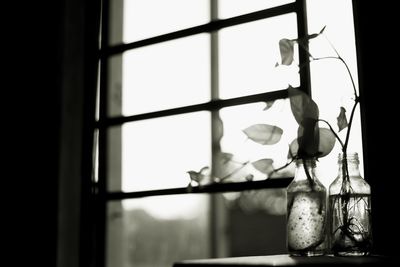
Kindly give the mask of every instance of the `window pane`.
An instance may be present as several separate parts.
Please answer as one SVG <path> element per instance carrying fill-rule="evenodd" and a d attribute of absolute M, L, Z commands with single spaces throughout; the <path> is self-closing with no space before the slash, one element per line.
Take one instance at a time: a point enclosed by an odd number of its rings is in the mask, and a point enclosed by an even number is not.
<path fill-rule="evenodd" d="M 297 38 L 296 15 L 293 13 L 290 14 L 262 20 L 224 29 L 220 31 L 220 85 L 220 98 L 227 98 L 253 94 L 287 88 L 289 83 L 294 87 L 299 85 L 299 76 L 297 71 L 293 71 L 294 66 L 290 67 L 284 66 L 275 67 L 276 63 L 280 61 L 279 40 L 283 38 L 293 39 Z M 295 56 L 297 59 L 297 50 Z"/>
<path fill-rule="evenodd" d="M 220 111 L 220 116 L 223 123 L 224 134 L 221 140 L 221 149 L 224 155 L 230 155 L 229 159 L 225 157 L 226 160 L 220 165 L 220 176 L 225 177 L 229 177 L 228 181 L 246 181 L 246 179 L 259 180 L 263 180 L 270 177 L 268 174 L 272 167 L 276 169 L 286 164 L 287 160 L 289 144 L 297 137 L 297 130 L 298 126 L 291 112 L 289 99 L 275 101 L 269 109 L 265 110 L 266 104 L 261 102 L 257 103 L 225 108 Z M 276 126 L 276 142 L 265 145 L 258 143 L 249 138 L 246 134 L 244 130 L 258 124 Z M 283 176 L 288 177 L 293 175 L 293 168 L 291 166 L 278 174 L 271 175 L 272 177 Z M 265 132 L 266 137 L 269 132 Z"/>
<path fill-rule="evenodd" d="M 189 259 L 211 258 L 211 247 L 215 248 L 214 254 L 218 257 L 227 257 L 280 254 L 286 253 L 286 202 L 285 189 L 263 189 L 240 192 L 208 195 L 209 194 L 192 194 L 149 197 L 138 199 L 110 202 L 108 206 L 107 227 L 107 266 L 130 266 L 145 267 L 150 266 L 171 267 L 174 262 Z M 217 243 L 211 246 L 212 239 Z"/>
<path fill-rule="evenodd" d="M 123 115 L 130 115 L 177 107 L 187 105 L 200 103 L 209 101 L 210 97 L 210 43 L 208 34 L 201 34 L 190 37 L 171 41 L 129 51 L 123 54 L 123 81 L 122 86 L 123 104 Z"/>
<path fill-rule="evenodd" d="M 189 184 L 190 178 L 187 172 L 191 170 L 198 170 L 205 166 L 210 166 L 211 156 L 211 145 L 210 112 L 199 112 L 135 122 L 127 123 L 122 126 L 122 141 L 120 155 L 122 155 L 122 191 L 135 191 L 179 187 L 184 187 Z M 118 180 L 115 175 L 110 174 L 109 178 L 110 182 L 109 186 L 110 190 L 121 190 L 121 186 L 114 179 Z M 114 155 L 109 161 L 113 161 L 119 155 Z"/>
<path fill-rule="evenodd" d="M 223 206 L 217 212 L 225 215 L 225 225 L 228 235 L 227 240 L 229 240 L 228 244 L 227 253 L 227 257 L 250 256 L 287 254 L 286 243 L 286 188 L 280 189 L 265 189 L 228 193 L 223 194 Z M 222 233 L 218 233 L 219 240 L 223 240 Z M 222 223 L 220 218 L 217 224 Z"/>
<path fill-rule="evenodd" d="M 294 0 L 250 0 L 252 1 L 244 0 L 219 0 L 219 18 L 226 18 L 240 15 L 260 10 L 282 5 L 289 3 L 294 2 Z"/>
<path fill-rule="evenodd" d="M 171 267 L 175 261 L 186 259 L 203 258 L 209 258 L 210 243 L 209 216 L 209 195 L 195 195 L 187 194 L 181 195 L 150 197 L 141 199 L 125 200 L 121 202 L 111 202 L 108 206 L 108 218 L 107 266 L 125 266 L 146 267 L 150 266 Z"/>
<path fill-rule="evenodd" d="M 143 39 L 199 25 L 209 22 L 209 0 L 167 0 L 124 0 L 123 26 L 124 42 L 131 42 Z"/>
<path fill-rule="evenodd" d="M 342 0 L 329 0 L 323 1 L 307 0 L 308 24 L 309 33 L 319 32 L 325 25 L 324 35 L 311 40 L 309 45 L 311 54 L 316 58 L 331 56 L 337 56 L 330 44 L 331 43 L 348 65 L 351 71 L 356 87 L 358 91 L 357 59 L 356 54 L 352 6 L 352 1 Z M 310 65 L 311 75 L 312 95 L 319 107 L 320 114 L 320 118 L 327 120 L 337 131 L 337 118 L 339 114 L 341 106 L 345 108 L 347 119 L 349 119 L 351 109 L 354 103 L 354 94 L 350 76 L 348 74 L 345 66 L 341 61 L 333 59 L 315 61 Z M 341 151 L 338 141 L 333 151 L 328 155 L 320 160 L 319 164 L 324 184 L 329 185 L 336 177 L 337 159 L 338 155 Z M 355 114 L 351 131 L 348 151 L 358 152 L 360 159 L 360 170 L 363 171 L 361 123 L 359 109 L 357 108 Z M 345 140 L 347 128 L 346 128 L 339 133 L 340 139 Z"/>

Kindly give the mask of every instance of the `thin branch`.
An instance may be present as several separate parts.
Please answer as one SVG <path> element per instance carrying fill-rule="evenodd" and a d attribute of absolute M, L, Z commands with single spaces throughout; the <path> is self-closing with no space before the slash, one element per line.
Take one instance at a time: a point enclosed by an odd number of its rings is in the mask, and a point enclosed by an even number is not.
<path fill-rule="evenodd" d="M 321 34 L 324 36 L 328 43 L 335 52 L 338 57 L 341 58 L 341 57 L 337 50 L 333 45 L 330 40 L 329 40 L 325 34 Z"/>
<path fill-rule="evenodd" d="M 296 158 L 292 158 L 289 162 L 282 166 L 278 168 L 273 170 L 270 174 L 272 175 L 272 174 L 280 171 L 284 169 L 290 165 L 291 164 L 292 164 L 295 159 Z"/>
<path fill-rule="evenodd" d="M 358 98 L 357 92 L 354 80 L 350 70 L 347 64 L 342 57 L 339 57 L 339 61 L 340 59 L 345 66 L 350 77 L 352 83 L 353 89 L 354 94 L 356 99 Z"/>
<path fill-rule="evenodd" d="M 337 56 L 338 59 L 342 61 L 343 65 L 344 64 L 351 79 L 355 96 L 357 97 L 357 94 L 355 85 L 353 77 L 347 64 L 340 55 L 337 50 L 331 42 L 327 37 L 327 36 L 323 34 L 323 35 L 331 47 L 335 52 Z"/>
<path fill-rule="evenodd" d="M 340 61 L 340 57 L 331 56 L 327 56 L 325 57 L 313 58 L 312 62 L 313 61 L 315 61 L 329 59 L 334 59 L 338 60 L 339 59 Z"/>
<path fill-rule="evenodd" d="M 308 167 L 307 164 L 307 160 L 304 158 L 302 158 L 303 166 L 303 168 L 305 172 L 307 179 L 307 180 L 312 191 L 316 190 L 315 189 L 315 182 L 313 178 L 312 176 L 311 178 L 311 176 L 307 167 Z"/>
<path fill-rule="evenodd" d="M 327 59 L 337 59 L 341 61 L 344 65 L 345 66 L 352 83 L 353 90 L 355 97 L 355 102 L 352 109 L 349 122 L 346 136 L 344 145 L 342 147 L 343 152 L 345 152 L 347 150 L 352 122 L 353 120 L 355 109 L 359 101 L 359 97 L 358 97 L 356 88 L 354 80 L 350 70 L 347 64 L 342 57 L 341 58 L 339 54 L 338 57 L 327 57 L 315 58 L 314 61 L 318 60 Z"/>
<path fill-rule="evenodd" d="M 345 61 L 341 56 L 336 57 L 332 56 L 326 56 L 328 57 L 313 58 L 312 62 L 313 61 L 315 61 L 327 59 L 333 59 L 340 60 L 344 65 L 350 78 L 352 85 L 354 94 L 356 98 L 358 97 L 356 88 L 353 76 L 352 75 L 348 65 Z"/>

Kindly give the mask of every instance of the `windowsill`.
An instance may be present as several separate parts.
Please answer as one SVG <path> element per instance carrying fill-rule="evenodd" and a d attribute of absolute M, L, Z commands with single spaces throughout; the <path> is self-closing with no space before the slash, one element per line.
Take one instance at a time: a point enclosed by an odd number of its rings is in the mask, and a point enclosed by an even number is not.
<path fill-rule="evenodd" d="M 283 255 L 257 256 L 224 258 L 212 259 L 186 260 L 175 263 L 172 267 L 180 267 L 189 266 L 193 267 L 208 266 L 208 267 L 213 266 L 235 267 L 242 266 L 328 266 L 332 265 L 351 266 L 357 265 L 370 266 L 378 266 L 389 263 L 389 259 L 382 256 L 378 256 L 346 257 L 320 256 L 316 257 L 291 257 L 285 254 Z"/>

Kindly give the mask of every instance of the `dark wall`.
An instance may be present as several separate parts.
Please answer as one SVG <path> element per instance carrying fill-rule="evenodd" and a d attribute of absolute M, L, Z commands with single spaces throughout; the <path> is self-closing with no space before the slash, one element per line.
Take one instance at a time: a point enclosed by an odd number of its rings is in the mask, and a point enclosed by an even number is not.
<path fill-rule="evenodd" d="M 11 26 L 11 34 L 4 39 L 9 46 L 3 50 L 3 55 L 10 56 L 11 60 L 7 65 L 7 81 L 3 91 L 12 95 L 3 98 L 8 106 L 5 118 L 10 118 L 10 123 L 4 123 L 3 129 L 7 129 L 10 137 L 5 138 L 10 149 L 6 154 L 13 164 L 5 164 L 11 169 L 4 172 L 12 175 L 6 181 L 12 181 L 10 188 L 13 215 L 10 217 L 13 231 L 9 231 L 13 255 L 11 262 L 18 262 L 17 266 L 31 265 L 38 266 L 89 266 L 91 243 L 91 232 L 92 210 L 91 199 L 82 196 L 88 196 L 90 191 L 91 164 L 91 148 L 93 141 L 94 96 L 96 87 L 99 8 L 99 0 L 65 0 L 55 1 L 49 0 L 24 3 L 7 10 L 13 15 L 7 25 Z"/>
<path fill-rule="evenodd" d="M 381 254 L 394 254 L 397 247 L 395 237 L 399 235 L 395 229 L 394 217 L 397 212 L 396 187 L 399 174 L 397 169 L 398 163 L 398 134 L 396 129 L 398 122 L 398 111 L 399 99 L 396 95 L 399 87 L 398 82 L 399 77 L 398 70 L 398 46 L 394 40 L 399 14 L 393 14 L 397 11 L 393 3 L 385 2 L 384 4 L 371 1 L 353 0 L 356 15 L 356 28 L 358 35 L 359 65 L 361 77 L 360 83 L 362 111 L 366 128 L 366 135 L 364 136 L 366 152 L 366 178 L 371 185 L 373 195 L 372 196 L 373 231 L 375 252 Z"/>
<path fill-rule="evenodd" d="M 2 57 L 7 63 L 2 60 L 2 69 L 6 72 L 2 76 L 2 101 L 4 109 L 3 116 L 2 135 L 5 141 L 2 159 L 6 158 L 6 163 L 2 165 L 3 169 L 2 180 L 12 183 L 7 186 L 2 186 L 3 196 L 8 195 L 4 204 L 11 207 L 11 214 L 2 214 L 2 221 L 10 224 L 10 228 L 6 228 L 5 235 L 9 237 L 10 242 L 5 244 L 10 252 L 4 253 L 12 261 L 2 260 L 14 266 L 56 266 L 57 230 L 58 174 L 60 119 L 60 79 L 61 63 L 60 50 L 62 46 L 62 1 L 29 1 L 25 3 L 10 1 L 15 2 L 15 6 L 2 9 L 7 15 L 7 23 L 3 23 L 4 27 L 8 29 L 6 34 L 2 31 Z"/>

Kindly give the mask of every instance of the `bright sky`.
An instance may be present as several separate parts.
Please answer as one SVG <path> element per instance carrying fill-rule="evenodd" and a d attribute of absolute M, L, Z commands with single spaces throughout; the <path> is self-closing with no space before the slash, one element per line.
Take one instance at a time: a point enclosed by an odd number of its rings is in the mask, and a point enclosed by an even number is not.
<path fill-rule="evenodd" d="M 190 170 L 197 171 L 204 166 L 209 166 L 211 157 L 210 114 L 207 111 L 131 123 L 123 125 L 122 191 L 134 191 L 187 186 L 190 177 L 185 173 Z M 126 52 L 123 59 L 123 115 L 139 114 L 167 108 L 206 102 L 210 100 L 210 37 L 207 33 Z M 296 15 L 288 15 L 220 30 L 220 98 L 227 98 L 285 88 L 290 84 L 298 86 L 298 76 L 295 69 L 274 68 L 275 64 L 279 59 L 278 41 L 282 38 L 296 38 Z M 125 0 L 124 26 L 124 42 L 130 42 L 209 22 L 209 0 L 183 0 Z M 319 32 L 326 24 L 326 34 L 349 65 L 357 81 L 354 33 L 349 0 L 308 0 L 309 33 Z M 352 88 L 343 65 L 329 60 L 312 64 L 313 97 L 320 107 L 321 115 L 335 125 L 340 103 L 348 105 L 348 100 L 343 95 L 351 96 Z M 260 113 L 260 104 L 221 110 L 226 135 L 222 144 L 226 149 L 254 157 L 260 153 L 260 148 L 250 149 L 244 145 L 242 128 L 264 118 Z M 157 197 L 123 201 L 126 208 L 142 207 L 154 216 L 167 219 L 183 216 L 196 217 L 196 210 L 202 210 L 206 205 L 205 199 L 198 196 L 179 197 Z M 220 0 L 219 12 L 222 18 L 243 14 L 290 1 L 268 0 L 246 1 Z M 322 173 L 321 180 L 327 187 L 337 173 L 336 157 L 339 151 L 337 147 L 331 154 L 320 162 Z M 362 156 L 359 120 L 355 120 L 349 150 L 359 151 L 361 162 Z M 333 51 L 322 41 L 311 46 L 312 50 L 324 55 Z M 280 115 L 279 119 L 287 130 L 292 126 L 291 119 Z M 279 149 L 286 157 L 287 143 L 294 136 L 288 135 Z M 286 131 L 293 133 L 294 129 Z"/>

